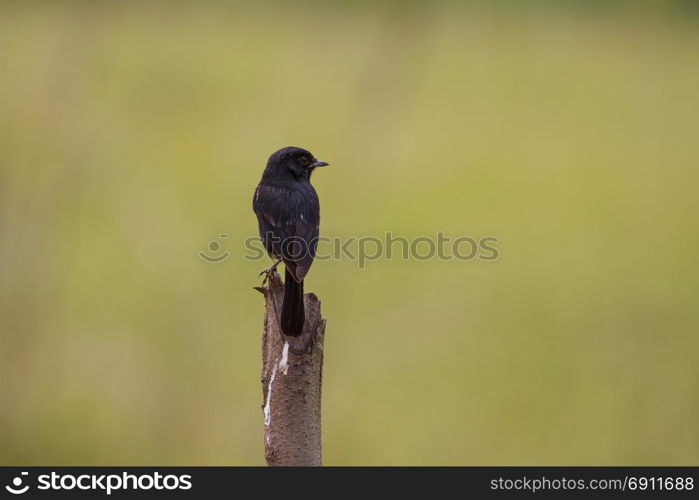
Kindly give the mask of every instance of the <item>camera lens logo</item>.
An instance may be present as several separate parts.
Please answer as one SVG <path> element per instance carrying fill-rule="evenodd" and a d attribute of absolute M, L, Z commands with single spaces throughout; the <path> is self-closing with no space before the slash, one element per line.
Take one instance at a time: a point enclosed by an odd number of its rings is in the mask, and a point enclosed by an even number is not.
<path fill-rule="evenodd" d="M 6 490 L 13 494 L 17 494 L 17 495 L 25 493 L 29 489 L 29 485 L 22 486 L 23 479 L 21 476 L 27 476 L 29 472 L 21 472 L 21 475 L 16 477 L 12 479 L 12 485 L 5 485 Z"/>
<path fill-rule="evenodd" d="M 216 263 L 224 260 L 231 254 L 227 251 L 219 253 L 221 249 L 221 245 L 219 241 L 214 240 L 210 242 L 208 246 L 208 250 L 213 256 L 204 251 L 199 251 L 199 256 L 204 260 L 208 262 L 212 262 Z M 219 239 L 223 239 L 228 238 L 228 234 L 219 234 Z"/>

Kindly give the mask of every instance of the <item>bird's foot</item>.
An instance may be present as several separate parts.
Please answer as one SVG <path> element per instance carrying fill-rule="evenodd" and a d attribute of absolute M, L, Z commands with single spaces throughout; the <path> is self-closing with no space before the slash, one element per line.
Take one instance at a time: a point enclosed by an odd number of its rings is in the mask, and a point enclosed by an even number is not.
<path fill-rule="evenodd" d="M 281 259 L 279 259 L 271 266 L 262 270 L 258 275 L 258 277 L 263 275 L 264 273 L 265 277 L 262 283 L 263 287 L 270 278 L 276 271 L 277 266 L 281 263 Z"/>

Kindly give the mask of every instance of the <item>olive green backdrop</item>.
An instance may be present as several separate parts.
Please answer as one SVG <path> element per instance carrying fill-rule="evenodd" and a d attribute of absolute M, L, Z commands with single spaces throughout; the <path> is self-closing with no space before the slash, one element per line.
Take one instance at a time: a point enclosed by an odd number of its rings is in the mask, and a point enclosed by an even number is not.
<path fill-rule="evenodd" d="M 325 464 L 699 464 L 698 172 L 699 160 L 699 21 L 691 3 L 619 2 L 508 2 L 315 3 L 119 2 L 3 2 L 0 13 L 0 464 L 263 464 L 260 357 L 263 299 L 252 288 L 267 261 L 245 261 L 242 240 L 258 231 L 250 200 L 268 154 L 285 145 L 302 145 L 333 165 L 313 175 L 322 205 L 322 235 L 383 235 L 386 230 L 411 238 L 437 234 L 499 237 L 500 258 L 494 262 L 382 259 L 361 270 L 349 258 L 315 263 L 305 288 L 320 295 L 327 320 L 323 412 Z M 215 239 L 230 257 L 214 265 L 197 256 Z"/>

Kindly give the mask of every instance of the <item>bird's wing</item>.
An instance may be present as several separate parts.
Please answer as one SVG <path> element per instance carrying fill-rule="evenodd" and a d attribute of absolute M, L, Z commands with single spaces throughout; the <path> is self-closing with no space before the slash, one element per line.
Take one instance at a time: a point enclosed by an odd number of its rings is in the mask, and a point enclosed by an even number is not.
<path fill-rule="evenodd" d="M 302 280 L 308 272 L 315 256 L 319 233 L 319 216 L 317 208 L 315 211 L 310 210 L 305 213 L 301 213 L 295 223 L 295 233 L 298 240 L 304 242 L 304 253 L 302 258 L 296 260 L 295 277 L 298 281 Z M 316 208 L 317 206 L 317 197 L 316 199 Z"/>
<path fill-rule="evenodd" d="M 253 199 L 253 208 L 257 216 L 260 235 L 268 251 L 276 257 L 281 257 L 295 279 L 300 282 L 307 273 L 314 259 L 319 231 L 319 206 L 317 196 L 314 190 L 287 189 L 269 184 L 259 184 Z"/>

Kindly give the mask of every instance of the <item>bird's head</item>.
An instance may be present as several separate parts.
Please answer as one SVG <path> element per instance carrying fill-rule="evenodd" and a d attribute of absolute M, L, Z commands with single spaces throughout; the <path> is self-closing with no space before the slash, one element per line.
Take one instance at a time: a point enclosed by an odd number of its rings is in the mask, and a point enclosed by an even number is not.
<path fill-rule="evenodd" d="M 328 163 L 317 159 L 308 151 L 298 147 L 290 146 L 281 149 L 272 154 L 268 159 L 266 171 L 273 175 L 286 175 L 290 174 L 297 179 L 310 179 L 311 174 L 315 168 L 328 165 Z"/>

